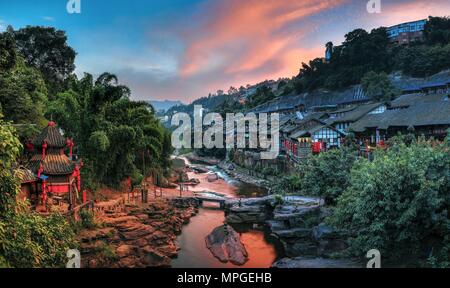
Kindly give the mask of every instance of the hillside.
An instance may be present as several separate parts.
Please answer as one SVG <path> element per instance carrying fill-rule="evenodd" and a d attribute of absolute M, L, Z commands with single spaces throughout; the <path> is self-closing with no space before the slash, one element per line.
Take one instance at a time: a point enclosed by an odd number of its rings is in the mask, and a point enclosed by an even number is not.
<path fill-rule="evenodd" d="M 424 27 L 423 36 L 420 40 L 406 44 L 391 43 L 389 36 L 389 28 L 380 27 L 368 32 L 362 29 L 356 29 L 346 34 L 344 42 L 338 46 L 334 46 L 330 41 L 325 45 L 330 48 L 329 59 L 317 58 L 306 63 L 302 63 L 299 74 L 291 79 L 281 79 L 277 81 L 265 81 L 243 97 L 238 94 L 203 97 L 186 106 L 177 107 L 176 111 L 187 112 L 192 110 L 194 105 L 201 105 L 209 111 L 217 111 L 221 113 L 247 111 L 260 112 L 277 111 L 301 105 L 308 107 L 327 105 L 341 105 L 350 102 L 370 100 L 361 84 L 362 78 L 369 73 L 375 73 L 382 76 L 387 73 L 390 82 L 395 89 L 394 94 L 425 83 L 438 82 L 440 78 L 448 76 L 446 70 L 450 69 L 450 17 L 429 17 Z"/>
<path fill-rule="evenodd" d="M 158 111 L 162 110 L 166 111 L 175 106 L 185 105 L 180 101 L 175 101 L 167 100 L 161 101 L 153 100 L 148 102 L 156 109 L 154 110 Z"/>

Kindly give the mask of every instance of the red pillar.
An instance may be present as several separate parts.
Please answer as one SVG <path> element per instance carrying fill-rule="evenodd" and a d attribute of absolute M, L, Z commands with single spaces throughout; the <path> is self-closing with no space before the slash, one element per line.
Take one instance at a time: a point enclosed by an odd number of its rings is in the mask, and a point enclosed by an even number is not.
<path fill-rule="evenodd" d="M 46 180 L 43 180 L 42 185 L 42 196 L 43 204 L 46 210 L 47 205 L 46 207 L 47 197 L 47 193 Z"/>
<path fill-rule="evenodd" d="M 78 165 L 76 165 L 75 170 L 75 176 L 77 180 L 77 187 L 78 191 L 81 191 L 81 181 L 80 170 Z"/>
<path fill-rule="evenodd" d="M 87 191 L 85 190 L 83 190 L 82 194 L 82 198 L 83 204 L 87 202 Z"/>

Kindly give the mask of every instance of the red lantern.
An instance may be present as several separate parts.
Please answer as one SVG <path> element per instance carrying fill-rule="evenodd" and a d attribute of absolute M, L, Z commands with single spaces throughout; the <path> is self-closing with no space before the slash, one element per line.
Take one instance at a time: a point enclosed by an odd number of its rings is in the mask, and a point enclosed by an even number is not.
<path fill-rule="evenodd" d="M 42 160 L 44 160 L 46 156 L 46 150 L 48 146 L 47 142 L 45 140 L 42 145 Z"/>

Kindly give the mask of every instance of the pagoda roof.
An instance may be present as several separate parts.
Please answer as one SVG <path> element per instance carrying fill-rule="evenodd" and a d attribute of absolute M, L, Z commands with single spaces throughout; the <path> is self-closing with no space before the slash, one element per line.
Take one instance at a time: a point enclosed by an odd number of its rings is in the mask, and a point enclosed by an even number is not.
<path fill-rule="evenodd" d="M 66 155 L 62 154 L 50 154 L 46 155 L 44 159 L 42 159 L 42 155 L 37 154 L 32 157 L 27 166 L 27 168 L 31 170 L 35 173 L 37 173 L 42 163 L 43 170 L 42 173 L 48 175 L 65 175 L 72 174 L 75 168 L 75 162 L 71 161 Z"/>
<path fill-rule="evenodd" d="M 42 147 L 43 141 L 47 142 L 48 148 L 61 148 L 65 147 L 66 143 L 66 139 L 62 136 L 59 130 L 54 122 L 49 122 L 48 126 L 32 141 L 32 144 L 36 147 Z"/>
<path fill-rule="evenodd" d="M 30 183 L 35 182 L 38 180 L 37 176 L 30 170 L 24 167 L 20 166 L 16 171 L 16 174 L 19 178 L 22 184 L 26 183 Z"/>

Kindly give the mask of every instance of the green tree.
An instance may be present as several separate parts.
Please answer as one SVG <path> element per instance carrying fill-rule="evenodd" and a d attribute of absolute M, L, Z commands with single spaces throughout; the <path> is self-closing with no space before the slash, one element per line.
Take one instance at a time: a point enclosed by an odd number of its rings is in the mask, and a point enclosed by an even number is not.
<path fill-rule="evenodd" d="M 364 91 L 367 96 L 375 100 L 380 101 L 389 101 L 395 98 L 399 93 L 396 89 L 392 84 L 387 74 L 383 72 L 377 73 L 372 71 L 365 74 L 361 81 L 362 86 Z"/>
<path fill-rule="evenodd" d="M 420 250 L 427 239 L 434 238 L 441 239 L 441 245 L 436 245 L 435 253 L 443 245 L 443 239 L 450 237 L 448 227 L 450 198 L 448 194 L 450 190 L 450 157 L 447 148 L 422 141 L 408 146 L 403 143 L 397 143 L 386 151 L 378 151 L 374 161 L 370 162 L 364 159 L 357 162 L 352 170 L 349 185 L 338 201 L 334 214 L 329 218 L 329 222 L 336 226 L 349 232 L 351 236 L 349 241 L 351 254 L 361 257 L 370 249 L 378 248 L 385 257 L 399 257 L 407 255 L 418 255 Z"/>
<path fill-rule="evenodd" d="M 3 121 L 3 117 L 0 113 L 0 220 L 6 214 L 14 209 L 17 194 L 19 187 L 17 180 L 12 169 L 21 152 L 22 147 L 17 137 L 16 132 L 10 124 Z"/>
<path fill-rule="evenodd" d="M 0 267 L 17 267 L 21 268 L 40 267 L 63 267 L 67 259 L 66 254 L 67 250 L 75 248 L 74 235 L 67 220 L 62 216 L 55 214 L 48 217 L 44 217 L 29 211 L 27 207 L 22 203 L 17 203 L 16 198 L 20 188 L 20 183 L 14 172 L 14 167 L 18 157 L 21 152 L 21 145 L 12 126 L 2 120 L 0 114 Z"/>
<path fill-rule="evenodd" d="M 69 84 L 70 90 L 63 93 L 59 93 L 56 99 L 50 103 L 47 117 L 52 116 L 64 130 L 67 136 L 74 138 L 77 142 L 77 152 L 85 159 L 86 182 L 95 186 L 94 182 L 110 184 L 117 184 L 128 176 L 141 175 L 153 168 L 167 169 L 171 150 L 169 146 L 170 137 L 156 118 L 154 108 L 145 102 L 134 102 L 129 99 L 130 91 L 128 87 L 119 84 L 116 76 L 105 72 L 94 81 L 91 75 L 87 74 L 79 81 L 75 78 L 71 79 Z"/>
<path fill-rule="evenodd" d="M 8 71 L 14 67 L 15 66 L 16 58 L 16 50 L 15 43 L 14 39 L 10 33 L 0 33 L 0 74 L 1 74 Z"/>
<path fill-rule="evenodd" d="M 74 61 L 77 53 L 68 45 L 66 33 L 62 30 L 58 30 L 52 27 L 28 26 L 13 32 L 18 51 L 24 58 L 27 65 L 37 68 L 43 75 L 53 96 L 60 91 L 63 81 L 74 71 L 75 67 Z"/>
<path fill-rule="evenodd" d="M 33 68 L 27 67 L 21 58 L 18 58 L 15 67 L 8 72 L 0 74 L 0 95 L 2 95 L 0 102 L 5 119 L 13 121 L 17 124 L 41 124 L 45 122 L 43 117 L 45 105 L 47 98 L 47 91 L 45 83 L 39 71 L 38 71 Z"/>
<path fill-rule="evenodd" d="M 309 158 L 306 163 L 302 166 L 301 187 L 304 195 L 316 195 L 324 198 L 325 202 L 330 205 L 335 204 L 336 200 L 343 192 L 349 184 L 350 178 L 350 172 L 357 157 L 355 150 L 345 147 L 341 149 L 334 149 Z"/>
<path fill-rule="evenodd" d="M 445 45 L 450 43 L 450 17 L 429 17 L 429 18 L 424 28 L 424 33 L 427 43 L 433 45 L 437 44 L 441 44 Z"/>

